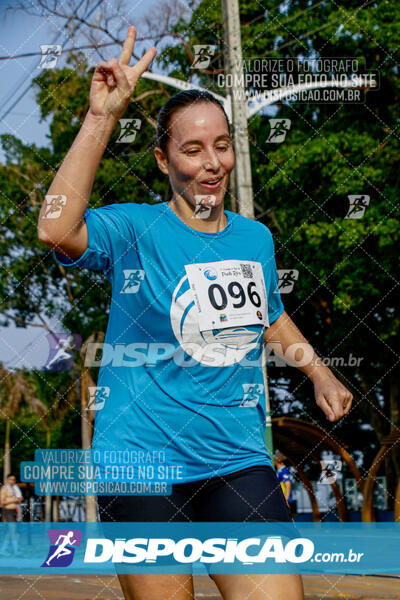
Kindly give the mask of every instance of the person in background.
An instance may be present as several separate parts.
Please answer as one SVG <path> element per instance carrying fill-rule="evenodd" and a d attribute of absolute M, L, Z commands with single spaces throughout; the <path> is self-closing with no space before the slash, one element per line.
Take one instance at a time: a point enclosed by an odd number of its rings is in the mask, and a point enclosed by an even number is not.
<path fill-rule="evenodd" d="M 292 477 L 288 468 L 284 463 L 285 457 L 279 450 L 276 450 L 274 454 L 274 464 L 276 471 L 277 476 L 280 483 L 288 506 L 290 510 L 292 517 L 296 512 L 296 501 L 293 500 L 292 487 Z"/>
<path fill-rule="evenodd" d="M 18 540 L 15 523 L 17 522 L 18 511 L 20 503 L 23 501 L 23 496 L 19 487 L 16 483 L 16 476 L 11 473 L 7 477 L 7 483 L 3 485 L 0 491 L 0 504 L 2 507 L 3 517 L 5 522 L 10 523 L 4 536 L 3 542 L 0 548 L 0 554 L 7 555 L 7 548 L 10 542 L 14 551 L 14 555 L 19 555 L 20 553 L 18 549 Z"/>

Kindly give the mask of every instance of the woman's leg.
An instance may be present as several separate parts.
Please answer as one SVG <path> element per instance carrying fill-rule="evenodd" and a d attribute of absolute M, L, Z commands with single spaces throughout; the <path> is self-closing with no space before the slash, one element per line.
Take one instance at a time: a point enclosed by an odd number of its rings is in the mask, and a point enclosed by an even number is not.
<path fill-rule="evenodd" d="M 172 494 L 168 496 L 109 496 L 97 497 L 100 521 L 105 522 L 149 522 L 149 527 L 152 521 L 167 522 L 190 522 L 194 520 L 194 512 L 190 500 L 190 493 L 186 493 L 177 486 L 173 486 Z M 194 594 L 191 570 L 186 574 L 118 574 L 119 579 L 125 600 L 160 600 L 164 598 L 174 600 L 193 600 Z"/>
<path fill-rule="evenodd" d="M 219 482 L 216 478 L 205 490 L 199 506 L 200 515 L 202 521 L 261 522 L 268 522 L 275 523 L 278 531 L 281 526 L 283 535 L 285 525 L 293 523 L 281 487 L 274 470 L 269 467 L 256 467 L 243 470 L 236 473 L 221 477 Z M 210 574 L 225 600 L 304 600 L 303 583 L 301 574 Z"/>
<path fill-rule="evenodd" d="M 224 600 L 242 600 L 245 598 L 248 600 L 304 600 L 303 584 L 301 575 L 297 574 L 256 574 L 252 575 L 240 574 L 215 574 L 210 576 L 215 582 Z"/>
<path fill-rule="evenodd" d="M 129 574 L 127 575 L 118 575 L 119 580 L 124 594 L 125 600 L 159 600 L 163 599 L 180 600 L 193 600 L 194 596 L 192 574 L 148 574 Z"/>

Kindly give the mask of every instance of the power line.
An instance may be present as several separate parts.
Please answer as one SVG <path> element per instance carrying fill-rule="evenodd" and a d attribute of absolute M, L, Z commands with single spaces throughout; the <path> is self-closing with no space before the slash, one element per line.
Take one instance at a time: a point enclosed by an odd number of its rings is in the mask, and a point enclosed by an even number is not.
<path fill-rule="evenodd" d="M 1 101 L 1 106 L 4 108 L 17 92 L 20 87 L 25 83 L 26 79 L 26 75 L 23 75 L 22 77 L 10 92 L 6 99 Z M 61 31 L 68 26 L 70 22 L 72 17 L 70 17 L 65 23 L 61 29 Z M 50 43 L 55 44 L 59 35 L 60 30 L 55 36 L 53 41 Z M 85 0 L 81 0 L 81 2 L 75 11 L 78 12 L 84 1 Z M 36 67 L 36 64 L 31 66 L 31 77 Z"/>
<path fill-rule="evenodd" d="M 100 44 L 90 44 L 77 47 L 74 48 L 62 49 L 60 53 L 64 53 L 79 50 L 90 48 L 98 48 L 113 45 L 120 44 L 116 41 L 112 42 L 108 42 Z M 0 56 L 0 60 L 5 60 L 24 57 L 42 55 L 42 52 L 29 52 L 31 53 L 26 53 L 18 55 Z"/>
<path fill-rule="evenodd" d="M 32 80 L 29 84 L 12 104 L 3 114 L 0 118 L 1 121 L 7 116 L 31 88 L 33 84 Z M 83 19 L 88 19 L 91 15 L 98 7 L 102 2 L 104 0 L 99 0 L 97 3 L 89 12 Z M 68 41 L 72 36 L 80 27 L 82 23 L 79 23 L 73 32 L 70 33 L 68 37 L 64 41 L 64 43 Z M 65 29 L 69 22 L 72 17 L 71 17 L 64 26 Z M 84 0 L 82 0 L 78 8 L 82 5 Z"/>

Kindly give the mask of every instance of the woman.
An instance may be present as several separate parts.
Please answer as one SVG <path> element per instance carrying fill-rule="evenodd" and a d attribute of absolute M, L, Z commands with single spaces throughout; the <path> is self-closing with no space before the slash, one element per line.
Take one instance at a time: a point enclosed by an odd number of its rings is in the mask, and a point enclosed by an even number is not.
<path fill-rule="evenodd" d="M 111 391 L 101 410 L 97 411 L 93 447 L 106 453 L 113 449 L 165 452 L 169 463 L 175 466 L 168 495 L 98 496 L 99 518 L 104 521 L 291 521 L 264 439 L 265 407 L 259 355 L 264 342 L 279 341 L 284 353 L 291 344 L 306 341 L 284 310 L 277 288 L 277 277 L 272 236 L 264 225 L 224 210 L 223 202 L 229 176 L 235 161 L 227 118 L 222 105 L 209 94 L 190 91 L 174 95 L 165 105 L 158 116 L 155 156 L 159 169 L 169 177 L 173 195 L 169 202 L 156 204 L 123 202 L 96 209 L 86 209 L 96 170 L 112 130 L 124 112 L 137 82 L 157 52 L 152 47 L 134 67 L 128 65 L 134 47 L 135 27 L 130 27 L 119 59 L 99 63 L 93 77 L 90 94 L 90 108 L 81 129 L 47 193 L 68 198 L 58 219 L 43 219 L 45 205 L 39 217 L 38 232 L 40 240 L 55 250 L 55 257 L 61 264 L 103 270 L 112 283 L 111 309 L 105 342 L 119 350 L 105 360 L 104 354 L 97 384 Z M 225 600 L 249 597 L 256 599 L 304 598 L 300 575 L 220 575 L 211 575 Z M 149 600 L 162 597 L 186 600 L 193 598 L 193 583 L 190 575 L 119 575 L 125 597 Z M 349 411 L 352 396 L 312 352 L 312 361 L 300 368 L 313 380 L 318 405 L 333 422 Z"/>

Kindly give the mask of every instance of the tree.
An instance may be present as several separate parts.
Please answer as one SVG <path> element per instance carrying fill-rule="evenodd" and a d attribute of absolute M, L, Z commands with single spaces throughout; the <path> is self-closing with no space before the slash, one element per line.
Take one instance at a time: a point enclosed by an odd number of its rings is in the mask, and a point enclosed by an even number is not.
<path fill-rule="evenodd" d="M 36 396 L 34 387 L 32 383 L 30 375 L 22 370 L 18 371 L 14 374 L 6 370 L 0 362 L 0 377 L 2 382 L 1 393 L 1 415 L 5 422 L 5 438 L 3 462 L 3 479 L 5 484 L 7 476 L 11 471 L 11 449 L 10 440 L 11 426 L 14 422 L 16 414 L 20 412 L 23 405 L 29 408 L 29 411 L 35 414 L 41 419 L 45 418 L 47 411 L 46 407 Z"/>

